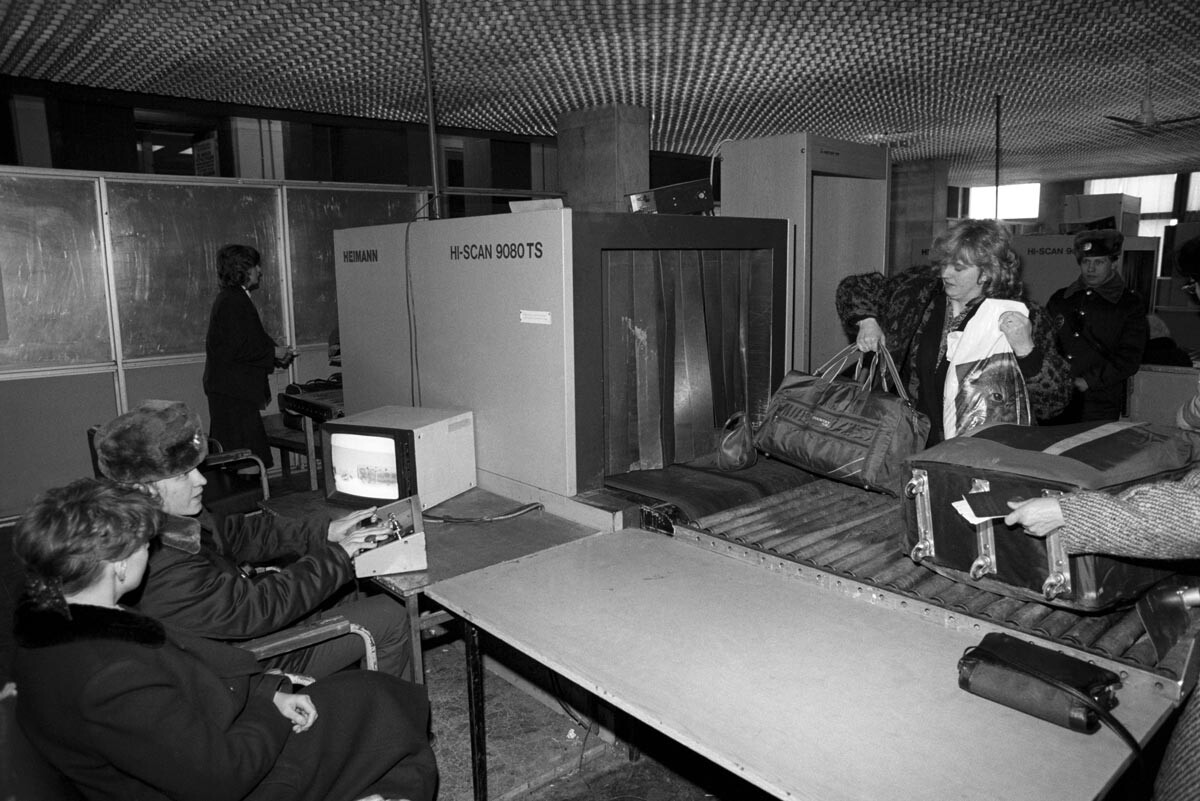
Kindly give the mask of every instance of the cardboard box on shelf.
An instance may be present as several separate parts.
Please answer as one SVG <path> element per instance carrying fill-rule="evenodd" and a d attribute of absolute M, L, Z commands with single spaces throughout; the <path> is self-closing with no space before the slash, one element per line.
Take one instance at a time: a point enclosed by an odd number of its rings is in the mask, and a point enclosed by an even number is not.
<path fill-rule="evenodd" d="M 1071 234 L 1098 221 L 1110 218 L 1113 226 L 1127 236 L 1137 236 L 1140 219 L 1141 198 L 1122 194 L 1106 194 L 1102 195 L 1068 195 L 1062 199 L 1062 222 L 1060 233 Z"/>

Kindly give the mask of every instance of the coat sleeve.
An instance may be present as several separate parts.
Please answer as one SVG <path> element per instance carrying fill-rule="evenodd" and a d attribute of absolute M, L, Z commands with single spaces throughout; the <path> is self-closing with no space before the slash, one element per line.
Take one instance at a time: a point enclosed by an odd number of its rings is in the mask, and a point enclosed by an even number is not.
<path fill-rule="evenodd" d="M 1150 483 L 1136 486 L 1115 495 L 1100 492 L 1082 491 L 1062 496 L 1060 503 L 1066 525 L 1060 530 L 1069 553 L 1095 553 L 1136 558 L 1175 559 L 1200 559 L 1200 477 L 1200 470 L 1195 470 L 1180 480 Z"/>
<path fill-rule="evenodd" d="M 205 549 L 194 555 L 172 548 L 164 548 L 152 558 L 149 578 L 140 605 L 143 612 L 199 636 L 228 640 L 248 639 L 273 633 L 292 624 L 313 611 L 339 588 L 354 578 L 354 568 L 344 548 L 326 542 L 321 548 L 309 552 L 276 571 L 248 577 Z"/>
<path fill-rule="evenodd" d="M 1138 302 L 1131 297 L 1123 298 L 1120 307 L 1114 310 L 1114 319 L 1108 324 L 1116 326 L 1117 336 L 1107 354 L 1099 353 L 1099 359 L 1080 375 L 1088 384 L 1090 389 L 1117 385 L 1134 375 L 1141 365 L 1149 332 L 1147 319 Z"/>
<path fill-rule="evenodd" d="M 848 276 L 840 281 L 835 292 L 835 303 L 836 311 L 847 335 L 853 340 L 857 334 L 857 322 L 867 318 L 875 318 L 881 326 L 886 328 L 887 319 L 885 313 L 889 283 L 889 279 L 879 272 Z"/>
<path fill-rule="evenodd" d="M 224 537 L 222 548 L 226 553 L 234 555 L 237 561 L 259 564 L 297 558 L 309 553 L 323 551 L 328 544 L 329 516 L 315 515 L 303 518 L 290 518 L 267 513 L 243 517 L 239 524 L 220 533 L 214 532 L 214 536 Z"/>
<path fill-rule="evenodd" d="M 245 797 L 269 773 L 290 735 L 290 724 L 271 702 L 267 685 L 247 703 L 228 725 L 206 705 L 200 705 L 179 687 L 177 678 L 141 661 L 123 661 L 108 665 L 89 680 L 81 700 L 84 724 L 91 733 L 88 740 L 112 765 L 180 801 L 231 801 Z"/>
<path fill-rule="evenodd" d="M 1055 330 L 1049 314 L 1039 304 L 1028 302 L 1035 346 L 1040 356 L 1040 361 L 1034 373 L 1024 375 L 1034 417 L 1041 419 L 1047 419 L 1061 412 L 1071 400 L 1073 386 L 1070 366 L 1058 347 Z"/>

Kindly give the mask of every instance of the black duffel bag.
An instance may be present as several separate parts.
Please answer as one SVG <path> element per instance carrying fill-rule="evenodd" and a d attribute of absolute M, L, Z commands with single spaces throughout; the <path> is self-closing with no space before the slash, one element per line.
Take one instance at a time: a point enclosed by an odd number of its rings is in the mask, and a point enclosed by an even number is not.
<path fill-rule="evenodd" d="M 903 387 L 889 353 L 882 347 L 867 370 L 862 369 L 863 354 L 852 344 L 825 363 L 812 375 L 797 371 L 787 373 L 769 403 L 764 420 L 755 437 L 757 450 L 819 475 L 899 496 L 909 476 L 904 460 L 925 447 L 930 425 L 926 416 L 915 409 Z M 856 353 L 859 359 L 854 379 L 839 377 Z M 888 375 L 897 394 L 887 391 Z"/>

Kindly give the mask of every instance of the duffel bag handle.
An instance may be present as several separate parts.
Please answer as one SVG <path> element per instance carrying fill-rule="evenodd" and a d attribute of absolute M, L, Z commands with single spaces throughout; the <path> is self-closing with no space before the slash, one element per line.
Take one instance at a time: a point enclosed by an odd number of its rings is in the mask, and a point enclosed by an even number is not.
<path fill-rule="evenodd" d="M 857 345 L 851 344 L 842 349 L 814 371 L 813 374 L 819 377 L 821 383 L 828 384 L 844 371 L 851 357 L 857 355 L 857 364 L 855 374 L 855 380 L 859 380 L 862 364 L 863 354 L 858 351 Z"/>
<path fill-rule="evenodd" d="M 866 378 L 862 385 L 864 389 L 871 389 L 874 385 L 878 373 L 880 384 L 884 391 L 888 390 L 887 381 L 889 375 L 896 389 L 895 394 L 906 403 L 911 405 L 911 400 L 901 379 L 890 352 L 886 348 L 882 347 L 876 351 L 876 357 L 872 361 L 868 369 Z M 878 366 L 882 362 L 884 370 L 880 370 Z"/>

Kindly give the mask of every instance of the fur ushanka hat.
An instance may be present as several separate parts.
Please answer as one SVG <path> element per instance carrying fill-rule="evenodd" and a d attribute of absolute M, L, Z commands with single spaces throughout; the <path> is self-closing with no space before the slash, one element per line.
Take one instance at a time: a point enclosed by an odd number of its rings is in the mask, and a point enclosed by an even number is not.
<path fill-rule="evenodd" d="M 1124 237 L 1120 231 L 1113 229 L 1100 229 L 1079 231 L 1074 237 L 1073 250 L 1077 262 L 1086 257 L 1106 257 L 1113 258 L 1120 254 Z"/>
<path fill-rule="evenodd" d="M 113 419 L 97 430 L 94 441 L 99 467 L 104 475 L 116 481 L 128 483 L 148 483 L 188 472 L 200 464 L 208 453 L 207 438 L 203 433 L 201 419 L 183 403 L 177 401 L 147 400 L 132 410 Z"/>

